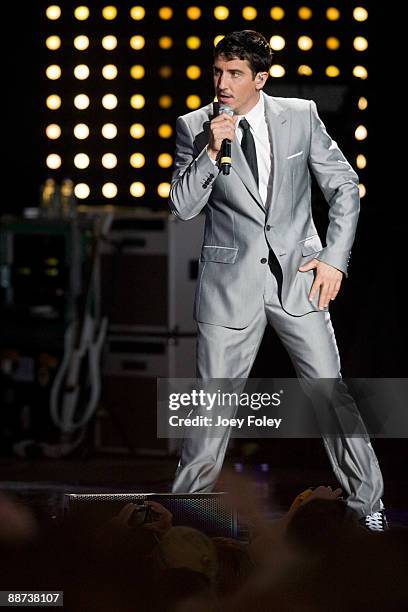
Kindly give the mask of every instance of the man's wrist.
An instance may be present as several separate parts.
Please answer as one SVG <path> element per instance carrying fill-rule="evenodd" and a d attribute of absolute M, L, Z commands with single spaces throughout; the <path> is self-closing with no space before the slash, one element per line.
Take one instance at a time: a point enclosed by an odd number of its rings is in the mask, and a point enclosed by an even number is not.
<path fill-rule="evenodd" d="M 218 151 L 215 151 L 209 148 L 208 144 L 206 148 L 207 152 L 207 153 L 210 159 L 213 163 L 214 165 L 217 163 Z"/>

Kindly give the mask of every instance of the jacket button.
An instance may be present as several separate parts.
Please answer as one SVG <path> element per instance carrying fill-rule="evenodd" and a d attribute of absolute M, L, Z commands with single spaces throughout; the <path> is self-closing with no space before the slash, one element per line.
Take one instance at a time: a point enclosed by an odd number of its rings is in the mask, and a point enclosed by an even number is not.
<path fill-rule="evenodd" d="M 269 224 L 266 226 L 266 230 L 269 231 L 270 231 L 271 227 Z"/>
<path fill-rule="evenodd" d="M 265 264 L 267 261 L 267 259 L 265 258 L 263 258 L 259 261 L 263 264 Z"/>

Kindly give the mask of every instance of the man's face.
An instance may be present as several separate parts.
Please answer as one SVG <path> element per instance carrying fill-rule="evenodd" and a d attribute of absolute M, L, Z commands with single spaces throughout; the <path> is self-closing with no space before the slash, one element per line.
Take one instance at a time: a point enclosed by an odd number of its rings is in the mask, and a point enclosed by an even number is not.
<path fill-rule="evenodd" d="M 227 60 L 224 56 L 220 55 L 215 58 L 213 66 L 214 89 L 218 100 L 221 104 L 227 104 L 234 110 L 235 114 L 242 115 L 246 114 L 259 100 L 259 92 L 263 87 L 268 77 L 268 72 L 258 72 L 254 80 L 248 60 L 235 59 Z"/>

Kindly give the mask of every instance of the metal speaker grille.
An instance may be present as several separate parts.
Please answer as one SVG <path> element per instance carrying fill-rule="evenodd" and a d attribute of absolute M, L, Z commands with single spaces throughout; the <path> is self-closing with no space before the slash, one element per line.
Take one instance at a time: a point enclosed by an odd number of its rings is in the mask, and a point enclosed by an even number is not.
<path fill-rule="evenodd" d="M 136 503 L 151 499 L 161 504 L 173 514 L 173 525 L 195 527 L 210 536 L 237 537 L 237 517 L 235 512 L 224 504 L 227 494 L 223 493 L 195 494 L 186 495 L 143 493 L 121 493 L 75 494 L 65 493 L 64 498 L 64 504 L 65 514 L 70 513 L 89 511 L 102 515 L 105 520 L 118 513 L 121 508 L 128 503 Z"/>

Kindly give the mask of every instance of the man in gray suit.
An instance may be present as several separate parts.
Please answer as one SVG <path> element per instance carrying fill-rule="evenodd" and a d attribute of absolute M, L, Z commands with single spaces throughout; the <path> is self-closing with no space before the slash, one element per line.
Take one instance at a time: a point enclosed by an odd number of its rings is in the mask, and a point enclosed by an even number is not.
<path fill-rule="evenodd" d="M 266 39 L 257 32 L 246 30 L 226 35 L 215 48 L 213 71 L 215 93 L 219 104 L 228 106 L 234 113 L 213 113 L 214 105 L 210 104 L 178 118 L 175 162 L 169 201 L 172 212 L 182 220 L 191 219 L 204 210 L 206 217 L 204 238 L 199 265 L 194 311 L 197 328 L 197 377 L 204 380 L 213 378 L 244 379 L 249 375 L 267 324 L 273 326 L 288 352 L 300 379 L 341 379 L 340 359 L 328 308 L 330 301 L 336 298 L 347 269 L 359 214 L 358 177 L 334 141 L 329 136 L 312 100 L 266 96 L 262 90 L 268 77 L 272 59 L 272 51 Z M 387 527 L 382 501 L 383 481 L 379 465 L 368 435 L 358 437 L 322 436 L 334 472 L 347 496 L 347 504 L 356 511 L 367 528 L 379 530 Z M 222 438 L 204 434 L 199 438 L 185 439 L 172 492 L 211 492 L 221 469 L 230 434 L 227 428 Z M 311 213 L 311 170 L 329 206 L 329 223 L 324 248 L 317 232 Z M 221 150 L 224 139 L 231 140 L 232 169 L 229 177 L 221 172 Z"/>

